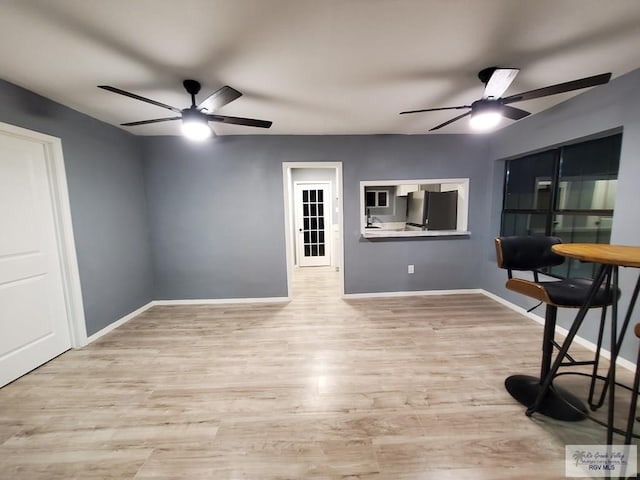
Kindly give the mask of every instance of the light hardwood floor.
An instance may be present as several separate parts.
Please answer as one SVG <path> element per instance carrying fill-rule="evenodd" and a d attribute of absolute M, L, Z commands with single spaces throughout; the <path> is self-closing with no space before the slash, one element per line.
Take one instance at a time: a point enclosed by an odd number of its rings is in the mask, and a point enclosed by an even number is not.
<path fill-rule="evenodd" d="M 529 419 L 503 388 L 504 377 L 513 373 L 538 373 L 542 327 L 481 294 L 342 300 L 338 292 L 337 273 L 325 267 L 296 270 L 293 301 L 283 304 L 154 307 L 85 348 L 70 351 L 0 390 L 0 479 L 66 479 L 386 479 L 390 480 L 461 479 L 564 479 L 564 444 L 602 444 L 606 440 L 603 428 L 588 421 L 576 423 L 555 422 L 539 415 Z M 583 378 L 564 376 L 574 391 L 583 389 Z M 586 350 L 577 349 L 577 356 L 588 357 Z M 620 376 L 630 382 L 628 371 Z"/>

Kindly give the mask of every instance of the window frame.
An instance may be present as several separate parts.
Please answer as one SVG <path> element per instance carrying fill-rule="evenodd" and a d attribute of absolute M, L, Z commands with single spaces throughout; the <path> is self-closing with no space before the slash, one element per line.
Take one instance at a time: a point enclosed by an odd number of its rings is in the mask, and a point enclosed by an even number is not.
<path fill-rule="evenodd" d="M 365 195 L 372 194 L 375 196 L 375 201 L 373 205 L 366 204 L 366 208 L 390 208 L 389 196 L 390 198 L 390 191 L 385 189 L 381 190 L 368 190 Z M 380 203 L 381 194 L 384 194 L 385 201 L 384 205 Z"/>
<path fill-rule="evenodd" d="M 509 215 L 526 215 L 529 223 L 533 215 L 544 216 L 544 231 L 538 234 L 547 236 L 572 236 L 578 231 L 573 227 L 566 233 L 562 234 L 555 231 L 554 226 L 558 223 L 557 217 L 562 215 L 580 217 L 596 216 L 613 218 L 615 210 L 615 203 L 611 209 L 593 208 L 559 208 L 559 198 L 561 194 L 562 180 L 561 173 L 563 166 L 564 155 L 567 148 L 582 144 L 618 136 L 618 162 L 615 180 L 619 178 L 620 165 L 619 160 L 622 137 L 622 131 L 615 131 L 593 138 L 583 139 L 579 141 L 556 146 L 506 159 L 504 167 L 501 214 L 500 219 L 500 235 L 515 234 L 511 232 L 506 232 L 506 225 Z M 510 167 L 514 161 L 523 160 L 534 156 L 551 154 L 553 164 L 550 178 L 536 177 L 536 185 L 541 181 L 550 181 L 550 198 L 548 206 L 544 208 L 507 208 L 507 202 L 509 191 L 509 181 Z M 568 261 L 564 267 L 551 269 L 549 273 L 566 270 L 566 275 L 560 276 L 567 276 L 578 266 L 576 261 Z M 594 243 L 610 243 L 598 239 L 599 229 L 596 233 L 596 239 Z M 534 192 L 534 200 L 531 205 L 536 207 L 536 200 L 538 191 L 537 188 Z M 571 178 L 588 178 L 587 174 Z M 536 235 L 531 230 L 527 227 L 527 233 Z M 592 269 L 591 276 L 596 272 Z"/>
<path fill-rule="evenodd" d="M 425 178 L 421 179 L 387 180 L 360 180 L 360 232 L 362 238 L 380 239 L 402 237 L 444 237 L 467 236 L 471 234 L 468 230 L 469 198 L 469 178 Z M 367 228 L 367 209 L 372 207 L 366 207 L 366 192 L 374 190 L 386 190 L 390 192 L 389 200 L 395 214 L 397 207 L 397 198 L 391 197 L 407 196 L 409 192 L 428 189 L 437 186 L 441 189 L 436 191 L 457 191 L 457 197 L 457 222 L 455 230 L 445 230 L 399 229 L 395 228 L 395 221 L 388 225 L 376 223 L 376 228 Z M 370 212 L 374 215 L 381 214 L 376 212 Z M 401 224 L 406 227 L 405 221 Z"/>

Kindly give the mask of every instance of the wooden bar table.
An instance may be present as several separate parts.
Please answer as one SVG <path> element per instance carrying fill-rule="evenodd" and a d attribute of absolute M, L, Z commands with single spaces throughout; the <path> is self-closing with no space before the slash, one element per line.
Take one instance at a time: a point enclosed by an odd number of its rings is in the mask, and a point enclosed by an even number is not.
<path fill-rule="evenodd" d="M 581 243 L 564 243 L 552 246 L 552 250 L 557 254 L 585 262 L 596 263 L 600 265 L 585 303 L 579 310 L 573 322 L 550 371 L 544 380 L 539 394 L 535 402 L 527 411 L 528 416 L 536 412 L 545 397 L 570 346 L 588 311 L 596 292 L 604 284 L 615 292 L 618 291 L 618 267 L 629 267 L 640 268 L 640 247 L 620 245 Z M 614 429 L 614 412 L 616 369 L 616 360 L 640 290 L 640 275 L 634 289 L 620 332 L 617 327 L 618 305 L 618 298 L 612 303 L 610 348 L 611 354 L 610 366 L 604 389 L 608 389 L 607 444 L 611 445 Z"/>

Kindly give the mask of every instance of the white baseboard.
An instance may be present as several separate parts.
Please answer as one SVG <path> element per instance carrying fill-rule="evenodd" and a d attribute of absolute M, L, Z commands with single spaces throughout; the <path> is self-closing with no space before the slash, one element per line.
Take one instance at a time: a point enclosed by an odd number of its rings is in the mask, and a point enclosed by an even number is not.
<path fill-rule="evenodd" d="M 154 300 L 119 319 L 87 338 L 86 345 L 94 341 L 149 309 L 154 306 L 200 305 L 235 304 L 258 303 L 281 303 L 288 302 L 292 299 L 285 297 L 263 297 L 259 298 L 244 298 L 222 299 L 206 299 L 184 300 Z"/>
<path fill-rule="evenodd" d="M 87 344 L 91 343 L 106 334 L 144 312 L 150 308 L 154 305 L 154 301 L 152 301 L 128 314 L 105 327 L 87 338 Z"/>
<path fill-rule="evenodd" d="M 156 300 L 151 303 L 155 306 L 199 305 L 237 304 L 258 303 L 285 303 L 291 301 L 291 299 L 287 297 L 260 297 L 258 298 L 241 298 L 219 299 L 198 299 L 176 300 Z"/>
<path fill-rule="evenodd" d="M 494 294 L 485 290 L 481 290 L 482 294 L 527 317 L 544 326 L 544 318 L 531 312 L 527 312 L 525 309 Z M 574 338 L 574 342 L 586 348 L 591 351 L 595 352 L 597 347 L 596 344 L 577 335 Z M 633 362 L 619 356 L 618 357 L 615 364 L 632 372 L 635 372 L 636 366 Z M 556 325 L 555 332 L 564 338 L 568 334 L 568 330 L 560 326 Z M 601 356 L 609 360 L 611 357 L 610 351 L 604 348 L 601 348 Z"/>
<path fill-rule="evenodd" d="M 257 298 L 206 299 L 163 300 L 154 300 L 119 319 L 87 338 L 86 345 L 94 341 L 149 309 L 154 306 L 206 305 L 237 304 L 262 303 L 283 303 L 290 302 L 292 298 L 286 297 L 261 297 Z M 468 290 L 444 290 L 422 291 L 392 292 L 365 293 L 359 294 L 349 294 L 343 295 L 343 298 L 361 298 L 384 297 L 418 296 L 423 295 L 446 295 L 466 293 L 485 293 L 480 289 L 470 289 Z"/>
<path fill-rule="evenodd" d="M 467 294 L 481 294 L 485 292 L 481 289 L 459 289 L 455 290 L 438 290 L 416 291 L 373 292 L 369 293 L 363 293 L 345 294 L 341 297 L 345 299 L 368 298 L 400 297 L 415 296 L 425 296 L 444 295 Z"/>

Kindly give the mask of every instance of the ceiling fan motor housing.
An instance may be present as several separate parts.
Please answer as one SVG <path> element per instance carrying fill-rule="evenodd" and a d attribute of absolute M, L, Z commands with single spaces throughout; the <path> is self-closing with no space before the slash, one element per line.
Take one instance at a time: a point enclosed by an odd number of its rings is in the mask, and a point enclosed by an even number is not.
<path fill-rule="evenodd" d="M 471 109 L 474 114 L 477 114 L 483 112 L 495 111 L 499 111 L 502 104 L 501 100 L 495 99 L 480 99 L 473 102 L 471 106 Z"/>
<path fill-rule="evenodd" d="M 183 122 L 187 122 L 191 121 L 200 122 L 206 123 L 208 120 L 207 115 L 194 107 L 190 107 L 182 110 L 182 118 Z"/>
<path fill-rule="evenodd" d="M 493 66 L 495 67 L 489 67 L 482 70 L 478 73 L 478 77 L 481 81 L 482 83 L 487 84 L 493 74 L 498 68 L 498 67 Z"/>
<path fill-rule="evenodd" d="M 194 80 L 188 79 L 183 81 L 183 85 L 185 89 L 189 94 L 193 95 L 197 95 L 201 89 L 201 85 L 198 81 Z"/>

